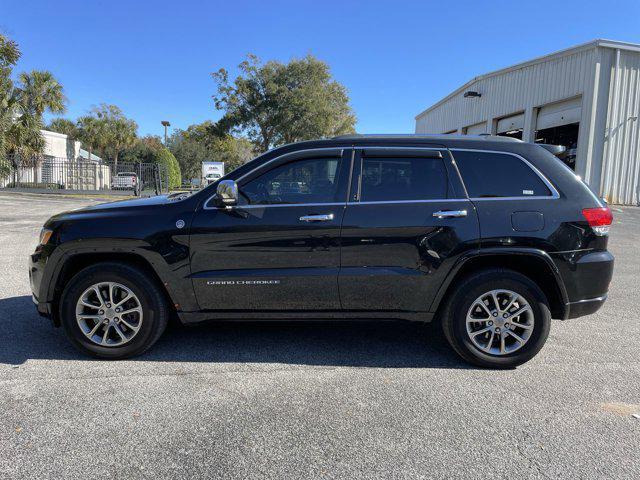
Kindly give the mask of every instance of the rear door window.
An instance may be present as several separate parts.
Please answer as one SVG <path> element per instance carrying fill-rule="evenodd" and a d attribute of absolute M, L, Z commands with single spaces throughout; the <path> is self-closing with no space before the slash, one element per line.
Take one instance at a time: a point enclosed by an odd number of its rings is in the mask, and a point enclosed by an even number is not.
<path fill-rule="evenodd" d="M 518 157 L 508 154 L 488 152 L 452 151 L 454 157 L 470 198 L 530 197 L 535 196 L 551 196 L 552 192 L 538 174 L 528 165 Z"/>
<path fill-rule="evenodd" d="M 416 157 L 406 158 L 362 157 L 362 175 L 360 200 L 364 202 L 373 201 L 400 201 L 442 199 L 447 199 L 448 180 L 446 171 L 442 159 L 424 158 Z"/>

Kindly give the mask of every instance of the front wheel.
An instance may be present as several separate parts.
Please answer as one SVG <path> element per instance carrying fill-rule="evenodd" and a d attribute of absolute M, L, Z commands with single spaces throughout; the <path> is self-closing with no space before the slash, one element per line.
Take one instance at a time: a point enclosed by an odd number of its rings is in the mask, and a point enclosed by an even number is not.
<path fill-rule="evenodd" d="M 460 356 L 469 362 L 479 366 L 495 368 L 512 368 L 528 361 L 538 353 L 547 339 L 550 327 L 551 317 L 547 299 L 539 287 L 527 277 L 515 271 L 501 269 L 480 271 L 464 279 L 449 298 L 442 315 L 442 325 L 445 336 L 452 347 Z"/>
<path fill-rule="evenodd" d="M 76 274 L 68 283 L 63 293 L 60 308 L 61 322 L 70 340 L 77 348 L 86 353 L 99 358 L 118 359 L 139 355 L 148 349 L 159 339 L 167 324 L 169 314 L 164 296 L 158 285 L 138 268 L 124 263 L 104 262 L 87 267 Z"/>

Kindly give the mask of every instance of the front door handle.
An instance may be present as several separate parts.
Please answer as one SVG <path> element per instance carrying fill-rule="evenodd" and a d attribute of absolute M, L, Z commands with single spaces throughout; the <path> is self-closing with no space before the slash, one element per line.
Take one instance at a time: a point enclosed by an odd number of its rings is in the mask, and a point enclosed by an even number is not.
<path fill-rule="evenodd" d="M 439 218 L 440 219 L 447 218 L 451 218 L 466 217 L 467 215 L 467 210 L 440 210 L 442 211 L 437 211 L 433 213 L 433 217 Z"/>
<path fill-rule="evenodd" d="M 299 221 L 311 222 L 326 221 L 330 221 L 334 219 L 334 214 L 332 213 L 330 214 L 308 215 L 300 217 Z"/>

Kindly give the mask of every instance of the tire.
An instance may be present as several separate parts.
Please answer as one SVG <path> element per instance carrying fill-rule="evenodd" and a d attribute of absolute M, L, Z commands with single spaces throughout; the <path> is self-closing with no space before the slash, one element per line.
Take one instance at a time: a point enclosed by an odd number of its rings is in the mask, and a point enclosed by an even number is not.
<path fill-rule="evenodd" d="M 520 273 L 505 269 L 493 269 L 478 272 L 464 278 L 449 297 L 441 316 L 443 332 L 449 344 L 465 361 L 478 366 L 493 368 L 513 368 L 530 360 L 540 351 L 546 341 L 550 330 L 551 316 L 547 298 L 535 282 Z M 509 315 L 523 309 L 527 310 L 519 316 L 514 316 L 509 324 Z M 510 309 L 506 308 L 514 294 L 517 299 Z M 467 322 L 468 314 L 470 319 L 481 318 L 476 322 Z M 499 307 L 495 308 L 496 301 L 491 298 L 498 298 Z M 485 308 L 478 302 L 479 298 L 485 304 Z M 516 334 L 523 342 L 516 340 Z M 498 292 L 495 297 L 490 292 Z M 477 334 L 482 330 L 490 330 Z"/>
<path fill-rule="evenodd" d="M 59 312 L 62 325 L 72 344 L 82 352 L 98 358 L 111 359 L 122 359 L 140 355 L 156 343 L 165 329 L 169 318 L 169 312 L 164 295 L 157 283 L 137 267 L 117 262 L 101 262 L 81 270 L 68 282 L 62 294 Z M 98 326 L 99 321 L 92 319 L 78 320 L 76 316 L 79 308 L 82 314 L 87 313 L 86 317 L 93 316 L 101 318 L 108 315 L 108 326 Z M 98 305 L 98 302 L 109 302 L 110 285 L 114 285 L 113 304 L 102 303 L 103 307 L 93 306 L 79 306 L 78 302 L 83 294 L 84 304 Z M 83 327 L 91 331 L 95 326 L 98 330 L 91 340 L 83 331 Z M 101 344 L 95 343 L 104 333 L 109 328 L 105 343 Z M 128 298 L 120 309 L 120 314 L 115 313 L 116 306 L 123 298 Z M 100 285 L 101 300 L 97 300 L 97 294 L 91 287 L 95 285 Z M 125 337 L 129 336 L 128 341 L 117 332 L 124 332 Z M 127 309 L 137 310 L 128 314 Z M 121 319 L 111 315 L 122 315 Z M 106 305 L 115 309 L 105 309 Z"/>

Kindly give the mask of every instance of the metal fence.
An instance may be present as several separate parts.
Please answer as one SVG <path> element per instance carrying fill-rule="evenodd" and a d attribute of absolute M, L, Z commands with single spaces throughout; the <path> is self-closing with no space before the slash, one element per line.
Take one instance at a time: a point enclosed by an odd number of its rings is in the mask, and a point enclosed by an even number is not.
<path fill-rule="evenodd" d="M 72 192 L 99 192 L 120 193 L 132 195 L 143 195 L 168 193 L 169 187 L 167 166 L 154 163 L 117 163 L 95 160 L 52 157 L 22 158 L 15 156 L 0 157 L 0 189 L 15 189 L 62 190 Z"/>

